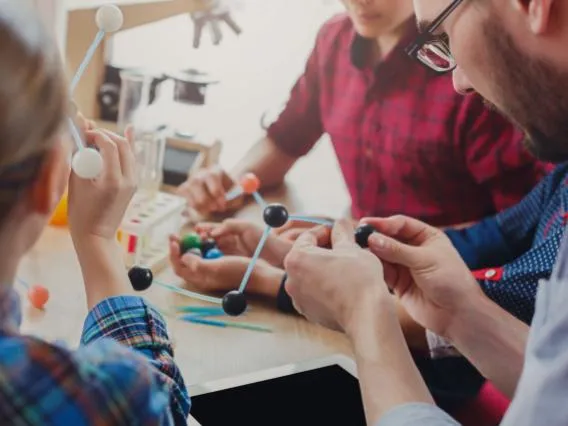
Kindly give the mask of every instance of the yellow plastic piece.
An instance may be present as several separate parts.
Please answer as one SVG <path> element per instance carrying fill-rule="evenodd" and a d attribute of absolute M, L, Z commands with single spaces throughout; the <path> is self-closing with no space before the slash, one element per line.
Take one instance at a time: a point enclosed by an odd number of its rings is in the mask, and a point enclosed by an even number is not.
<path fill-rule="evenodd" d="M 59 226 L 57 227 L 68 226 L 67 208 L 68 210 L 68 200 L 67 193 L 65 193 L 60 201 L 57 206 L 50 220 L 49 224 L 53 226 Z"/>
<path fill-rule="evenodd" d="M 65 193 L 60 201 L 57 206 L 50 220 L 49 224 L 52 226 L 62 227 L 68 225 L 68 214 L 67 216 L 68 200 L 67 193 Z M 122 240 L 122 232 L 119 230 L 117 233 L 116 237 L 119 242 L 123 241 Z"/>

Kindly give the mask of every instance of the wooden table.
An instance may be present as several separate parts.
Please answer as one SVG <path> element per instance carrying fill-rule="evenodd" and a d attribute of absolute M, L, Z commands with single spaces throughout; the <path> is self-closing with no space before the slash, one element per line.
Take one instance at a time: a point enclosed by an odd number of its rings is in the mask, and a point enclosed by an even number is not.
<path fill-rule="evenodd" d="M 278 313 L 271 307 L 253 303 L 251 312 L 246 315 L 246 321 L 271 326 L 275 332 L 269 333 L 189 324 L 172 319 L 168 319 L 170 333 L 175 343 L 177 359 L 188 385 L 196 384 L 300 361 L 335 354 L 351 354 L 344 336 L 309 323 L 303 319 Z M 50 340 L 60 339 L 75 347 L 78 343 L 84 319 L 87 313 L 81 275 L 67 229 L 48 228 L 37 245 L 27 256 L 21 265 L 19 276 L 29 282 L 42 284 L 48 287 L 51 293 L 51 298 L 44 312 L 33 310 L 24 300 L 24 311 L 23 332 L 37 335 Z M 329 185 L 329 180 L 322 174 L 320 180 L 312 180 L 310 184 L 303 182 L 301 166 L 291 177 L 302 191 L 287 190 L 279 191 L 267 196 L 268 201 L 283 201 L 291 210 L 299 211 L 301 194 L 305 194 L 305 199 L 315 203 L 313 196 L 325 192 L 322 188 Z M 173 303 L 190 304 L 194 302 L 160 288 L 152 288 L 143 295 L 159 307 L 165 308 Z M 238 215 L 260 221 L 260 211 L 256 205 L 250 205 Z M 170 283 L 180 282 L 168 269 L 157 278 Z M 336 199 L 336 211 L 328 211 L 330 215 L 342 213 L 344 199 L 339 195 Z M 330 205 L 334 204 L 328 199 L 325 203 Z"/>

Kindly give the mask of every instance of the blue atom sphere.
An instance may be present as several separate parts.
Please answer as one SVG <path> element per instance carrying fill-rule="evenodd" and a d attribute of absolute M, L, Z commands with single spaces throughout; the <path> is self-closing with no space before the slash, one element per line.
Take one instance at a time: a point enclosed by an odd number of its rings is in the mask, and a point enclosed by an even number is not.
<path fill-rule="evenodd" d="M 213 248 L 206 252 L 205 259 L 211 260 L 216 259 L 223 257 L 223 253 L 218 249 L 217 248 Z"/>

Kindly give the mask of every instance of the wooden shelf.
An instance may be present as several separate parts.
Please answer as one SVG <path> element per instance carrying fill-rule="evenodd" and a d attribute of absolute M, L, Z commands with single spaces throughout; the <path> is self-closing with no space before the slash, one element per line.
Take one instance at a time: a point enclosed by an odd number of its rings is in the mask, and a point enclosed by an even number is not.
<path fill-rule="evenodd" d="M 100 7 L 104 5 L 114 4 L 120 7 L 125 6 L 144 4 L 151 3 L 163 2 L 167 2 L 171 0 L 66 0 L 66 7 L 68 11 L 90 9 L 95 9 Z"/>

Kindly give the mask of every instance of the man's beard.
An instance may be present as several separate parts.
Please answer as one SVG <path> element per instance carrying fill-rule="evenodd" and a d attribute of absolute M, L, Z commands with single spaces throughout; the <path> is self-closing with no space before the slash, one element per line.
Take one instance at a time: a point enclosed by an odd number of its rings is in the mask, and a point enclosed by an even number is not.
<path fill-rule="evenodd" d="M 568 92 L 568 72 L 561 71 L 553 65 L 542 60 L 533 58 L 523 53 L 495 19 L 492 19 L 485 24 L 483 29 L 489 49 L 489 61 L 492 68 L 494 91 L 501 111 L 528 134 L 524 144 L 532 154 L 544 161 L 559 163 L 568 160 Z"/>

